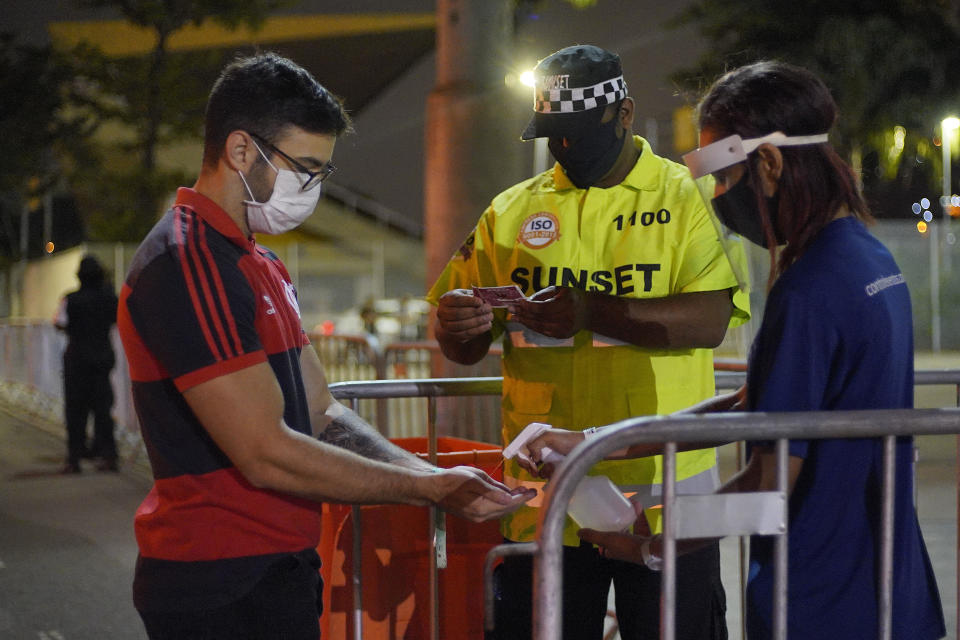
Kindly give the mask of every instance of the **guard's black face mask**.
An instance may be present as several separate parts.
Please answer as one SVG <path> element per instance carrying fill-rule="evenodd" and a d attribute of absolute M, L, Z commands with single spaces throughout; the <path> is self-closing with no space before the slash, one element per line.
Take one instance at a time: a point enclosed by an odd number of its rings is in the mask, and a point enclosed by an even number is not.
<path fill-rule="evenodd" d="M 757 245 L 767 249 L 767 239 L 764 231 L 756 193 L 750 185 L 747 176 L 743 177 L 724 193 L 712 199 L 714 209 L 721 222 L 731 230 Z M 765 197 L 767 209 L 778 245 L 785 243 L 782 234 L 778 227 L 779 193 L 771 197 Z"/>
<path fill-rule="evenodd" d="M 562 138 L 550 138 L 548 144 L 551 153 L 563 168 L 567 176 L 574 185 L 581 189 L 589 187 L 609 172 L 615 163 L 622 147 L 623 137 L 617 135 L 618 117 L 613 117 L 610 121 L 599 125 L 593 132 L 581 136 L 564 148 Z"/>

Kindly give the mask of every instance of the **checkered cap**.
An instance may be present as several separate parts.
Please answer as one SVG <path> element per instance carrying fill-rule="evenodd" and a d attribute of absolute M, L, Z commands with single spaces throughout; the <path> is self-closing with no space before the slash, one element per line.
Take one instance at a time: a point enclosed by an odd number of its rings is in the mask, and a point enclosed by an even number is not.
<path fill-rule="evenodd" d="M 540 137 L 575 136 L 588 131 L 600 121 L 606 106 L 617 103 L 627 97 L 627 87 L 622 73 L 619 55 L 592 45 L 575 45 L 560 50 L 541 60 L 534 70 L 534 115 L 521 136 L 525 140 Z"/>
<path fill-rule="evenodd" d="M 615 103 L 623 99 L 627 94 L 625 82 L 622 75 L 592 86 L 564 89 L 550 89 L 535 91 L 534 110 L 539 113 L 576 113 Z"/>

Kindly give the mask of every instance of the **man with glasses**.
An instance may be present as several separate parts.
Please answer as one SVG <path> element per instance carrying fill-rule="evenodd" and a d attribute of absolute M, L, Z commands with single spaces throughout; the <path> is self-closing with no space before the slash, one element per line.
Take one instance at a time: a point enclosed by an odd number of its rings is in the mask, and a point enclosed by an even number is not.
<path fill-rule="evenodd" d="M 134 581 L 134 601 L 150 638 L 276 638 L 317 640 L 320 590 L 316 549 L 320 536 L 320 502 L 434 504 L 474 521 L 502 516 L 530 498 L 531 492 L 513 492 L 474 468 L 437 469 L 393 445 L 330 395 L 321 363 L 301 327 L 295 288 L 278 256 L 258 244 L 253 233 L 280 233 L 295 228 L 313 212 L 321 192 L 321 182 L 333 172 L 331 157 L 337 137 L 351 129 L 341 103 L 304 70 L 286 58 L 267 53 L 228 64 L 213 87 L 207 107 L 202 170 L 194 188 L 180 188 L 175 204 L 151 230 L 135 255 L 121 293 L 118 323 L 129 363 L 134 399 L 155 482 L 134 518 L 139 552 Z"/>
<path fill-rule="evenodd" d="M 467 365 L 485 356 L 493 339 L 503 336 L 503 437 L 509 443 L 532 421 L 578 431 L 636 416 L 670 413 L 714 395 L 712 348 L 721 343 L 727 329 L 749 318 L 747 299 L 687 169 L 656 155 L 646 140 L 630 134 L 635 105 L 627 90 L 618 55 L 594 46 L 576 45 L 551 54 L 535 67 L 534 114 L 522 139 L 545 137 L 558 164 L 496 196 L 461 249 L 455 254 L 427 297 L 438 306 L 436 336 L 446 357 Z M 564 639 L 602 639 L 610 581 L 614 584 L 620 635 L 624 640 L 659 638 L 660 575 L 653 569 L 604 558 L 595 546 L 581 542 L 570 521 L 564 533 Z M 681 560 L 678 569 L 678 639 L 714 640 L 727 637 L 717 544 Z M 506 558 L 500 569 L 495 638 L 529 638 L 531 634 L 531 563 L 527 557 Z M 661 457 L 653 456 L 636 460 L 601 462 L 590 473 L 607 477 L 647 507 L 659 504 Z M 677 456 L 677 488 L 680 493 L 711 493 L 719 485 L 714 449 L 685 452 Z M 507 541 L 522 542 L 534 539 L 539 513 L 532 502 L 502 519 L 500 527 Z M 517 285 L 526 297 L 495 310 L 471 288 Z M 504 465 L 504 480 L 510 486 L 543 487 L 544 477 L 526 472 L 514 459 Z"/>

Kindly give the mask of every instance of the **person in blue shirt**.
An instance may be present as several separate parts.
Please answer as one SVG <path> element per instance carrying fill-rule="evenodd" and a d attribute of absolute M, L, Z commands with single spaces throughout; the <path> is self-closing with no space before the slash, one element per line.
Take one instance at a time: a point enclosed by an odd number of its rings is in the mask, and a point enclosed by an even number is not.
<path fill-rule="evenodd" d="M 864 228 L 872 219 L 852 171 L 826 141 L 836 117 L 836 106 L 826 86 L 808 70 L 777 62 L 760 62 L 728 72 L 715 82 L 698 106 L 701 148 L 684 157 L 719 222 L 748 240 L 770 250 L 771 262 L 769 293 L 761 325 L 750 353 L 746 388 L 709 400 L 690 411 L 746 410 L 766 412 L 913 408 L 913 341 L 910 297 L 903 275 L 887 249 Z M 829 638 L 874 639 L 878 633 L 878 591 L 882 446 L 880 439 L 790 440 L 789 449 L 788 637 L 792 640 Z M 946 635 L 940 598 L 913 504 L 912 438 L 899 438 L 896 443 L 892 635 L 893 639 L 928 640 Z M 773 538 L 752 537 L 746 624 L 750 640 L 773 637 Z M 582 539 L 601 545 L 606 555 L 657 566 L 661 547 L 659 537 L 582 530 Z M 748 442 L 748 464 L 720 491 L 754 491 L 775 489 L 775 453 L 771 442 Z M 544 445 L 565 454 L 584 438 L 582 434 L 552 430 L 527 447 L 531 458 L 537 462 Z M 652 454 L 651 445 L 639 445 L 616 454 L 625 458 Z M 683 552 L 701 543 L 688 541 L 677 546 Z"/>

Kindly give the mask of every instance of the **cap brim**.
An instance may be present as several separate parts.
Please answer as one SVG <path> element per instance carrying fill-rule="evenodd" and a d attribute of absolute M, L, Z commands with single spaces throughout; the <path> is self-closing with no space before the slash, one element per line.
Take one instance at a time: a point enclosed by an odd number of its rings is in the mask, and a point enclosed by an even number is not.
<path fill-rule="evenodd" d="M 530 120 L 521 135 L 521 140 L 525 141 L 537 138 L 542 136 L 538 135 L 537 130 L 537 121 L 536 123 L 537 114 L 535 114 Z"/>
<path fill-rule="evenodd" d="M 593 128 L 598 124 L 606 108 L 597 108 L 575 113 L 534 113 L 521 135 L 521 140 L 529 140 L 544 137 L 560 137 L 577 138 L 583 131 Z"/>

